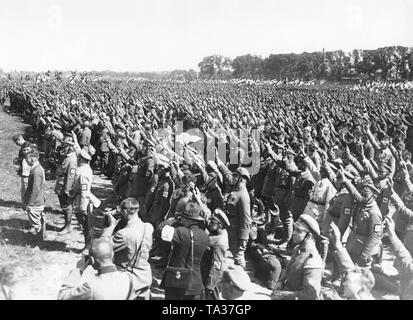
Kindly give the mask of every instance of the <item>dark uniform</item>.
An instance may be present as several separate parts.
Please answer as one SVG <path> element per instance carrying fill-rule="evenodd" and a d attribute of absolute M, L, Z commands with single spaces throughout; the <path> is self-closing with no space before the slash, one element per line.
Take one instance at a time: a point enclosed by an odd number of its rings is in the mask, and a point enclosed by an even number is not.
<path fill-rule="evenodd" d="M 199 299 L 203 286 L 201 272 L 201 260 L 208 245 L 208 236 L 204 230 L 200 229 L 198 225 L 194 224 L 187 228 L 182 226 L 175 228 L 172 241 L 173 250 L 170 259 L 169 267 L 190 267 L 192 262 L 192 275 L 188 289 L 184 289 L 168 287 L 165 288 L 165 300 L 194 300 Z M 193 260 L 191 263 L 191 230 L 193 235 Z M 163 285 L 167 285 L 163 280 Z"/>
<path fill-rule="evenodd" d="M 150 187 L 150 182 L 152 177 L 154 173 L 155 164 L 154 160 L 152 156 L 146 156 L 141 158 L 140 157 L 138 164 L 134 166 L 130 175 L 129 184 L 129 197 L 133 197 L 137 199 L 141 208 L 143 208 L 146 195 Z"/>
<path fill-rule="evenodd" d="M 343 236 L 349 225 L 351 220 L 354 203 L 353 197 L 347 190 L 343 189 L 334 196 L 330 201 L 330 205 L 323 220 L 322 225 L 322 234 L 327 235 L 330 227 L 330 223 L 333 222 L 338 226 L 341 235 Z"/>
<path fill-rule="evenodd" d="M 246 187 L 241 188 L 241 189 L 230 192 L 227 197 L 226 201 L 224 201 L 224 212 L 226 213 L 230 223 L 230 227 L 228 229 L 229 247 L 235 259 L 239 256 L 244 254 L 249 236 L 251 226 L 252 222 L 250 208 L 250 197 Z"/>
<path fill-rule="evenodd" d="M 353 223 L 352 230 L 348 238 L 346 247 L 353 261 L 363 267 L 369 267 L 372 261 L 372 257 L 380 252 L 381 237 L 383 236 L 382 231 L 382 216 L 379 208 L 377 204 L 374 200 L 366 203 L 364 199 L 356 189 L 354 186 L 350 185 L 350 189 L 356 203 L 355 207 L 353 209 Z M 347 180 L 343 183 L 347 184 Z"/>
<path fill-rule="evenodd" d="M 174 186 L 172 181 L 169 176 L 165 176 L 157 184 L 155 188 L 151 187 L 153 189 L 149 191 L 153 194 L 153 202 L 147 204 L 146 209 L 146 214 L 152 224 L 156 227 L 164 218 L 169 209 L 171 197 L 174 190 Z"/>
<path fill-rule="evenodd" d="M 74 151 L 67 154 L 61 165 L 57 168 L 56 175 L 57 176 L 55 188 L 55 192 L 58 196 L 60 205 L 65 215 L 65 225 L 66 227 L 70 226 L 71 221 L 72 217 L 72 202 L 69 196 L 70 191 L 72 187 L 76 175 L 77 169 L 77 156 Z"/>

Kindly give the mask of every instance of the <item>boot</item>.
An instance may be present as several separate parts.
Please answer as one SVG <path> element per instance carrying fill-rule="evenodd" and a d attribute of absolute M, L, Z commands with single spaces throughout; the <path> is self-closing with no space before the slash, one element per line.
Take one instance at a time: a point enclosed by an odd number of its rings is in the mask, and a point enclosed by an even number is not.
<path fill-rule="evenodd" d="M 237 251 L 235 255 L 234 256 L 234 260 L 235 264 L 241 266 L 242 268 L 246 268 L 245 253 L 248 240 L 240 239 L 239 242 L 239 246 Z"/>
<path fill-rule="evenodd" d="M 91 241 L 91 235 L 90 237 L 89 233 L 84 233 L 85 246 L 82 251 L 81 254 L 85 256 L 88 256 L 89 254 L 89 249 Z"/>
<path fill-rule="evenodd" d="M 72 232 L 72 228 L 71 224 L 72 218 L 72 207 L 68 207 L 70 208 L 63 209 L 64 214 L 65 218 L 65 224 L 59 231 L 60 234 L 67 234 Z"/>

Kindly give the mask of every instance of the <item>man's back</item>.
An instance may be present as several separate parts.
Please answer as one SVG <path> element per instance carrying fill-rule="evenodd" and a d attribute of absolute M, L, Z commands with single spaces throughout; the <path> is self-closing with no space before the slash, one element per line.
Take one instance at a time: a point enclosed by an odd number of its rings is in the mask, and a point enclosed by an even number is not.
<path fill-rule="evenodd" d="M 44 189 L 45 179 L 45 175 L 42 166 L 40 164 L 33 166 L 30 172 L 28 186 L 26 190 L 25 197 L 25 204 L 29 206 L 39 206 L 44 205 L 45 199 Z"/>
<path fill-rule="evenodd" d="M 116 267 L 113 265 L 111 266 L 103 267 L 97 276 L 87 277 L 81 285 L 77 285 L 76 281 L 71 281 L 70 276 L 62 286 L 57 298 L 59 300 L 128 300 L 129 296 L 133 290 L 133 283 L 126 272 L 117 271 Z M 76 278 L 80 276 L 77 275 L 72 278 Z M 78 272 L 78 269 L 71 272 Z"/>
<path fill-rule="evenodd" d="M 128 221 L 126 226 L 117 230 L 113 234 L 112 239 L 114 247 L 115 256 L 114 257 L 114 262 L 117 267 L 121 269 L 126 269 L 128 266 L 130 261 L 134 262 L 136 259 L 136 262 L 133 268 L 141 287 L 149 286 L 152 282 L 152 274 L 150 265 L 148 261 L 149 257 L 149 252 L 152 246 L 152 240 L 153 228 L 151 224 L 142 222 L 139 218 Z M 136 251 L 140 246 L 140 251 L 136 257 Z"/>

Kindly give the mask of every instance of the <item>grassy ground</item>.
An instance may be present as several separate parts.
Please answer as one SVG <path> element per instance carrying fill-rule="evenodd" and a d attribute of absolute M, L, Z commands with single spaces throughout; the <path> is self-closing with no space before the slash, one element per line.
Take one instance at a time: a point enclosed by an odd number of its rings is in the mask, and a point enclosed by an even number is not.
<path fill-rule="evenodd" d="M 59 235 L 56 230 L 65 224 L 63 216 L 59 211 L 58 197 L 53 193 L 54 181 L 46 181 L 46 204 L 47 208 L 45 216 L 47 227 L 46 239 L 40 247 L 35 247 L 35 239 L 27 232 L 28 224 L 27 214 L 20 208 L 20 181 L 12 161 L 17 156 L 19 148 L 12 142 L 12 137 L 17 134 L 25 134 L 27 138 L 31 136 L 31 128 L 17 117 L 11 116 L 0 108 L 0 267 L 5 264 L 13 264 L 20 267 L 22 273 L 20 278 L 26 292 L 27 299 L 56 299 L 57 293 L 63 280 L 70 270 L 75 267 L 76 263 L 81 257 L 80 252 L 83 247 L 83 237 L 74 217 L 72 224 L 74 231 L 67 235 Z M 110 181 L 95 173 L 92 191 L 102 202 L 100 210 L 110 206 L 111 190 Z M 163 299 L 164 293 L 158 286 L 162 277 L 162 271 L 153 268 L 154 284 L 152 291 L 152 299 Z M 252 265 L 248 261 L 247 269 L 257 291 L 269 294 L 269 291 L 262 286 L 254 278 Z M 386 251 L 384 263 L 385 270 L 389 274 L 396 274 L 392 265 L 393 257 Z M 398 299 L 394 294 L 387 294 L 385 290 L 378 288 L 373 292 L 376 299 Z M 86 276 L 93 272 L 88 268 Z"/>

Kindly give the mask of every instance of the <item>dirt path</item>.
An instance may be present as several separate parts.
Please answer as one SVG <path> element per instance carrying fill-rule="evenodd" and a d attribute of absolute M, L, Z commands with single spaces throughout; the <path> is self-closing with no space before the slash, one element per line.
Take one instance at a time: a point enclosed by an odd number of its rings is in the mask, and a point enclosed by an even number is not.
<path fill-rule="evenodd" d="M 54 300 L 63 280 L 81 257 L 80 252 L 84 245 L 83 238 L 75 218 L 73 218 L 72 224 L 74 231 L 70 234 L 62 236 L 56 232 L 56 228 L 60 228 L 64 223 L 63 215 L 58 211 L 60 210 L 57 196 L 53 193 L 54 181 L 46 181 L 46 201 L 47 211 L 45 215 L 48 226 L 45 240 L 40 249 L 33 246 L 34 240 L 31 235 L 27 232 L 28 222 L 27 214 L 20 208 L 20 181 L 12 161 L 17 155 L 19 149 L 12 140 L 13 136 L 17 134 L 25 134 L 28 138 L 31 133 L 31 128 L 17 117 L 8 115 L 1 106 L 0 111 L 0 266 L 9 263 L 15 264 L 23 269 L 23 275 L 21 279 L 23 286 L 27 288 L 26 298 L 40 300 L 47 299 Z M 95 174 L 93 184 L 92 191 L 102 202 L 100 210 L 111 206 L 111 182 L 105 177 Z M 154 281 L 152 291 L 152 299 L 163 299 L 164 291 L 158 288 L 162 274 L 161 270 L 153 269 Z M 270 292 L 258 283 L 254 278 L 252 265 L 248 261 L 247 269 L 257 291 L 268 295 Z M 387 274 L 396 274 L 396 270 L 392 267 L 393 257 L 385 251 L 384 268 Z M 387 294 L 382 290 L 374 290 L 375 299 L 398 299 L 394 294 Z M 85 276 L 90 275 L 93 271 L 88 269 Z"/>

